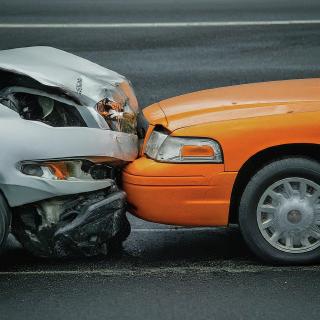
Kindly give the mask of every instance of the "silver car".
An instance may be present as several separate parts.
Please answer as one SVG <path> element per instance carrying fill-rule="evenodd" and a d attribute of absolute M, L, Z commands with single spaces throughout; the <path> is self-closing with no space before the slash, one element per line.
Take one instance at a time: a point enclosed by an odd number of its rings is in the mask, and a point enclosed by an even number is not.
<path fill-rule="evenodd" d="M 137 119 L 138 113 L 138 103 L 132 87 L 125 77 L 89 61 L 58 49 L 47 47 L 30 47 L 0 51 L 0 248 L 4 245 L 10 229 L 22 244 L 35 255 L 60 257 L 84 255 L 89 256 L 106 253 L 111 243 L 119 243 L 127 237 L 131 230 L 125 214 L 125 194 L 117 188 L 117 173 L 123 165 L 135 159 L 138 153 Z"/>

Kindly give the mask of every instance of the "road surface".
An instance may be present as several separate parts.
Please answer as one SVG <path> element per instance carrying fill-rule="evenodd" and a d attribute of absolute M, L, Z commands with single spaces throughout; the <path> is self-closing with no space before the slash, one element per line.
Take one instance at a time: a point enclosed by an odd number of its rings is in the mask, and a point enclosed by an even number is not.
<path fill-rule="evenodd" d="M 260 81 L 320 76 L 320 1 L 203 0 L 164 0 L 70 1 L 2 0 L 0 15 L 0 49 L 38 45 L 54 46 L 82 56 L 125 75 L 132 81 L 142 107 L 165 98 L 196 90 L 228 85 Z M 320 278 L 319 266 L 295 267 L 273 267 L 264 265 L 248 251 L 237 228 L 225 229 L 177 229 L 171 226 L 153 224 L 131 217 L 133 232 L 124 245 L 123 252 L 108 259 L 97 258 L 88 260 L 54 261 L 33 258 L 11 241 L 0 263 L 0 320 L 15 319 L 219 319 L 252 319 L 259 318 L 296 319 L 318 319 L 320 310 L 319 298 Z"/>

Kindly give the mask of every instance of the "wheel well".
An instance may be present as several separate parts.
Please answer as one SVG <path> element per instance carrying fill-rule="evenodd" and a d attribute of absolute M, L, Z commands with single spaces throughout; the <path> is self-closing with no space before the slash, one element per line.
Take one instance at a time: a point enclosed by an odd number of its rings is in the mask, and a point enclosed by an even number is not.
<path fill-rule="evenodd" d="M 9 206 L 8 201 L 4 193 L 1 188 L 0 186 L 0 196 L 4 197 L 3 198 L 3 200 L 4 198 L 7 203 Z"/>
<path fill-rule="evenodd" d="M 300 156 L 301 157 L 310 158 L 315 160 L 320 161 L 320 145 L 316 144 L 287 144 L 273 147 L 263 150 L 254 155 L 248 160 L 244 164 L 240 169 L 235 181 L 232 192 L 231 197 L 229 213 L 229 223 L 238 223 L 238 209 L 243 191 L 253 175 L 266 165 L 276 160 L 279 160 L 284 158 Z"/>

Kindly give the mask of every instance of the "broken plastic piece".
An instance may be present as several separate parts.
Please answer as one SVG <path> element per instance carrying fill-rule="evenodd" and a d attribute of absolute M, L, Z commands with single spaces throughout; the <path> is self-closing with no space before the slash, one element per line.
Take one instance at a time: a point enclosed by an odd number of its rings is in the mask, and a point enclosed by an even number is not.
<path fill-rule="evenodd" d="M 69 197 L 56 198 L 29 205 L 23 206 L 16 209 L 13 215 L 13 226 L 14 234 L 23 245 L 27 249 L 36 256 L 45 257 L 73 257 L 107 255 L 110 244 L 122 233 L 122 238 L 117 240 L 123 241 L 123 229 L 128 223 L 127 219 L 125 215 L 126 211 L 125 193 L 113 186 L 108 190 L 104 190 L 96 192 Z"/>

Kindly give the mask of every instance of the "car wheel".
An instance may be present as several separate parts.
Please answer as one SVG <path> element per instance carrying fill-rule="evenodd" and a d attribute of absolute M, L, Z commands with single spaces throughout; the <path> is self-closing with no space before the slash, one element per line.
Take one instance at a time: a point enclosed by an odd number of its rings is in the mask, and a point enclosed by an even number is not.
<path fill-rule="evenodd" d="M 255 174 L 247 185 L 241 198 L 239 210 L 239 222 L 241 231 L 246 242 L 255 254 L 266 261 L 279 264 L 307 264 L 320 259 L 320 164 L 312 159 L 294 157 L 276 161 L 267 165 Z"/>
<path fill-rule="evenodd" d="M 131 232 L 131 226 L 126 216 L 124 216 L 121 222 L 121 226 L 119 230 L 115 235 L 110 241 L 109 246 L 111 252 L 116 252 L 122 249 L 122 244 L 129 236 Z"/>
<path fill-rule="evenodd" d="M 6 243 L 9 231 L 9 227 L 11 222 L 11 212 L 6 200 L 2 195 L 0 192 L 0 253 L 4 247 Z"/>
<path fill-rule="evenodd" d="M 131 232 L 131 226 L 126 216 L 124 216 L 121 226 L 121 228 L 119 232 L 118 232 L 116 236 L 119 241 L 120 242 L 124 242 L 129 236 Z"/>

